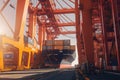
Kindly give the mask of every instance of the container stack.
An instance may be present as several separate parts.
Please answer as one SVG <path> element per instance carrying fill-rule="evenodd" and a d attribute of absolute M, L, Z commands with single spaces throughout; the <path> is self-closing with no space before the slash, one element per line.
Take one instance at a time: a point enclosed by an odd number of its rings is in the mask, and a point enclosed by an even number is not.
<path fill-rule="evenodd" d="M 43 50 L 54 50 L 52 49 L 57 50 L 70 49 L 70 40 L 46 40 L 45 42 L 44 40 Z"/>
<path fill-rule="evenodd" d="M 45 62 L 46 66 L 53 67 L 62 67 L 60 66 L 64 64 L 65 66 L 67 63 L 67 66 L 70 65 L 75 58 L 76 57 L 72 57 L 72 56 L 75 51 L 75 45 L 70 45 L 70 40 L 48 40 L 44 41 L 44 42 L 42 54 L 44 58 L 46 55 L 46 58 L 44 62 Z"/>

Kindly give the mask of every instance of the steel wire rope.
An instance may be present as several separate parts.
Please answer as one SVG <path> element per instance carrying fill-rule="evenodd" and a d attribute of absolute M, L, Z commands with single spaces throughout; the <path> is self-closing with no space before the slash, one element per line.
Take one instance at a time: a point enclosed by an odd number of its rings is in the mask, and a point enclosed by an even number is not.
<path fill-rule="evenodd" d="M 0 10 L 0 14 L 8 26 L 8 27 L 13 34 L 14 34 L 14 32 L 12 28 L 5 17 L 2 13 L 2 12 L 5 8 L 5 7 L 9 2 L 11 0 L 7 0 L 5 4 L 4 4 Z"/>
<path fill-rule="evenodd" d="M 56 15 L 61 19 L 60 20 L 60 23 L 63 23 L 64 22 L 63 19 L 60 18 L 61 16 L 62 15 Z"/>
<path fill-rule="evenodd" d="M 4 10 L 6 6 L 9 2 L 11 0 L 7 0 L 4 4 L 0 10 L 0 13 Z"/>
<path fill-rule="evenodd" d="M 68 4 L 66 5 L 73 9 L 73 7 L 67 3 L 67 2 L 63 0 L 65 4 Z"/>
<path fill-rule="evenodd" d="M 1 12 L 0 14 L 3 18 L 6 23 L 7 23 L 8 27 L 13 34 L 14 34 L 14 32 L 12 28 L 5 17 Z"/>
<path fill-rule="evenodd" d="M 68 0 L 72 3 L 75 4 L 75 2 L 71 0 Z"/>
<path fill-rule="evenodd" d="M 69 38 L 75 38 L 77 37 L 72 37 L 62 34 L 63 35 Z M 63 27 L 64 30 L 67 31 L 69 31 L 67 29 Z"/>
<path fill-rule="evenodd" d="M 73 23 L 73 20 L 68 17 L 67 15 L 63 14 L 63 16 L 64 16 Z"/>
<path fill-rule="evenodd" d="M 59 5 L 63 8 L 61 4 L 56 0 Z M 54 32 L 57 34 L 58 34 L 58 29 Z M 52 26 L 55 27 L 56 29 L 56 26 Z M 55 19 L 56 19 L 56 18 L 55 17 Z"/>
<path fill-rule="evenodd" d="M 66 29 L 67 28 L 62 27 L 65 31 L 70 31 Z M 63 22 L 64 22 L 64 21 L 63 20 Z M 75 38 L 75 37 L 74 36 L 74 38 Z"/>
<path fill-rule="evenodd" d="M 62 15 L 64 14 L 60 14 L 62 19 L 63 19 L 67 22 L 70 22 L 65 18 L 66 17 Z"/>
<path fill-rule="evenodd" d="M 61 8 L 64 8 L 60 3 L 58 0 L 56 0 L 58 4 L 59 4 Z"/>
<path fill-rule="evenodd" d="M 64 22 L 60 17 L 60 15 L 57 15 L 60 20 L 60 23 L 64 23 Z M 63 28 L 58 28 L 61 29 Z"/>

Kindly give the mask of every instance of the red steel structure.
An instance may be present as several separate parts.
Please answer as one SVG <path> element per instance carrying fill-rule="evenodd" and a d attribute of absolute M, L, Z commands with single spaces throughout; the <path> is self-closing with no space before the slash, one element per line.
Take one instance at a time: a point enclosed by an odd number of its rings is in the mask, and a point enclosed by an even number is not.
<path fill-rule="evenodd" d="M 24 45 L 23 43 L 24 35 L 24 27 L 25 23 L 28 23 L 28 27 L 27 36 L 31 38 L 35 42 L 34 45 L 35 46 L 38 44 L 40 46 L 39 51 L 39 55 L 42 51 L 42 47 L 44 39 L 45 40 L 53 40 L 57 38 L 60 34 L 64 35 L 69 34 L 76 34 L 79 63 L 81 65 L 82 63 L 86 63 L 95 65 L 96 67 L 111 70 L 113 69 L 113 66 L 116 66 L 116 70 L 120 70 L 120 39 L 120 28 L 119 30 L 120 22 L 120 1 L 118 0 L 35 0 L 37 1 L 31 0 L 32 1 L 26 0 L 17 0 L 16 12 L 16 16 L 15 31 L 14 31 L 10 28 L 14 35 L 14 39 L 12 40 L 18 41 Z M 7 0 L 2 8 L 0 8 L 0 14 L 2 15 L 3 10 L 9 2 L 9 0 Z M 43 62 L 43 58 L 41 57 L 40 56 L 39 60 L 42 61 L 37 63 L 41 63 Z M 21 60 L 20 58 L 18 65 L 19 67 L 21 64 Z M 69 30 L 68 29 L 69 27 L 73 29 Z M 28 17 L 28 21 L 26 21 L 27 19 L 27 15 Z M 36 34 L 38 34 L 36 40 Z M 38 32 L 35 30 L 38 29 Z"/>

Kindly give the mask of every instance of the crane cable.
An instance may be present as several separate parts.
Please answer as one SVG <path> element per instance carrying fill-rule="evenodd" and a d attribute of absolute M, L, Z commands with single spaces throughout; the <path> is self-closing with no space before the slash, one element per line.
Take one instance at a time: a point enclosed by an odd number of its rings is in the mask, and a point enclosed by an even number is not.
<path fill-rule="evenodd" d="M 71 5 L 67 3 L 67 2 L 63 0 L 65 4 L 68 4 L 66 5 L 73 9 L 73 7 L 71 7 Z"/>
<path fill-rule="evenodd" d="M 12 28 L 5 17 L 2 13 L 2 12 L 5 8 L 7 4 L 8 4 L 10 0 L 7 0 L 0 10 L 0 14 L 6 23 L 7 23 L 8 27 L 13 34 L 14 34 L 14 32 Z"/>

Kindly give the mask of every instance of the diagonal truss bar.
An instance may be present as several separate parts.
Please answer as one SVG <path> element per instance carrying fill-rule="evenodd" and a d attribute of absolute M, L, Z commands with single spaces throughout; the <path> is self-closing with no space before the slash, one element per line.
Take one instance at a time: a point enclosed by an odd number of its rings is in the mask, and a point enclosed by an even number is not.
<path fill-rule="evenodd" d="M 64 34 L 62 35 L 69 34 L 76 34 L 76 31 L 61 31 L 63 32 L 58 32 L 58 34 Z M 51 34 L 55 34 L 53 33 L 51 32 Z"/>
<path fill-rule="evenodd" d="M 2 12 L 9 2 L 11 0 L 7 0 L 0 10 L 0 14 Z"/>
<path fill-rule="evenodd" d="M 66 23 L 58 23 L 58 27 L 64 27 L 75 26 L 76 23 L 72 22 L 68 22 Z M 51 24 L 49 23 L 47 23 L 46 26 L 51 27 Z"/>
<path fill-rule="evenodd" d="M 41 3 L 43 11 L 45 12 L 50 22 L 51 23 L 54 30 L 55 32 L 54 33 L 56 36 L 59 31 L 60 33 L 60 31 L 56 22 L 57 22 L 53 13 L 52 7 L 49 0 L 44 0 L 46 1 L 40 0 L 38 1 Z"/>

